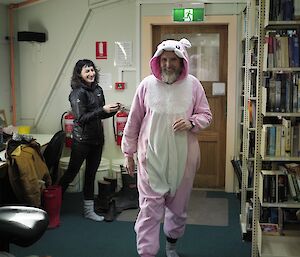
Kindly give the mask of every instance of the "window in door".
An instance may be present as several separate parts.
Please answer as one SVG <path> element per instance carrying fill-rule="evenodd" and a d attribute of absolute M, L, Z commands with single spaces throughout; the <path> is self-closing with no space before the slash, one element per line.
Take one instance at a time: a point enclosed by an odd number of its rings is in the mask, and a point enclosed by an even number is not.
<path fill-rule="evenodd" d="M 163 36 L 163 40 L 172 39 L 179 40 L 184 37 L 188 39 L 192 43 L 192 47 L 188 49 L 187 48 L 190 59 L 190 73 L 196 77 L 201 81 L 219 81 L 219 69 L 215 68 L 219 66 L 219 58 L 220 38 L 218 33 L 199 33 L 197 34 L 166 34 Z"/>

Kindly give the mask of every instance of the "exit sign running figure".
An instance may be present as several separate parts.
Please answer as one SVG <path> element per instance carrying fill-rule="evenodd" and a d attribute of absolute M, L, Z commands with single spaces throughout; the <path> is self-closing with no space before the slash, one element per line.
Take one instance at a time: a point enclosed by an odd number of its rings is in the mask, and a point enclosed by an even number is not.
<path fill-rule="evenodd" d="M 203 21 L 204 19 L 204 8 L 177 8 L 173 9 L 173 21 L 180 22 L 194 22 Z"/>

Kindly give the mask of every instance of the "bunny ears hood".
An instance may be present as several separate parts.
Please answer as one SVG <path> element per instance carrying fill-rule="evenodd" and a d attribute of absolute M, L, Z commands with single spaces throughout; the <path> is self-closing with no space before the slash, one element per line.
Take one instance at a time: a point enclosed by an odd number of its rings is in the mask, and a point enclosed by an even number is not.
<path fill-rule="evenodd" d="M 183 62 L 184 66 L 181 74 L 178 80 L 180 80 L 184 78 L 188 75 L 189 71 L 189 61 L 187 52 L 186 48 L 190 48 L 191 44 L 187 39 L 183 38 L 179 41 L 173 40 L 167 40 L 160 43 L 157 47 L 157 49 L 150 61 L 150 66 L 153 74 L 157 79 L 161 80 L 161 79 L 160 57 L 164 50 L 165 51 L 174 51 L 174 52 L 178 57 L 183 59 Z"/>

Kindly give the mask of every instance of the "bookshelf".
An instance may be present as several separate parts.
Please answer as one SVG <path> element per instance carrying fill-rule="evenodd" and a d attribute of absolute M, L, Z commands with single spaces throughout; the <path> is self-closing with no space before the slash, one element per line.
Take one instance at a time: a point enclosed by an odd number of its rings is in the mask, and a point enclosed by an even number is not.
<path fill-rule="evenodd" d="M 254 162 L 253 191 L 252 245 L 252 257 L 293 257 L 300 256 L 300 190 L 297 186 L 297 176 L 300 181 L 300 128 L 300 82 L 300 59 L 299 55 L 300 25 L 299 17 L 294 16 L 292 5 L 298 1 L 287 1 L 267 0 L 259 2 L 258 26 L 257 41 L 256 112 L 255 147 Z M 281 6 L 276 5 L 281 2 Z M 269 226 L 269 230 L 264 229 Z M 276 231 L 272 230 L 275 226 Z"/>
<path fill-rule="evenodd" d="M 256 6 L 257 6 L 256 0 L 247 1 L 246 7 L 242 14 L 243 21 L 242 24 L 244 25 L 243 30 L 244 32 L 242 42 L 242 64 L 243 84 L 241 101 L 243 105 L 241 128 L 242 137 L 241 146 L 241 158 L 240 156 L 242 173 L 241 194 L 241 209 L 240 220 L 243 239 L 248 240 L 251 238 L 252 222 L 252 201 L 251 203 L 252 194 L 254 162 L 254 150 L 255 142 L 256 120 L 256 87 L 257 65 L 257 24 L 255 18 L 257 10 Z"/>

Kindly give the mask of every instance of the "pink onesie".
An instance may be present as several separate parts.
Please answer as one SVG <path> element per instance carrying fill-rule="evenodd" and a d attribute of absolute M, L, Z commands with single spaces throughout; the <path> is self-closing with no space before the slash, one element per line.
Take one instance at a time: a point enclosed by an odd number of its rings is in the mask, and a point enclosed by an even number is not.
<path fill-rule="evenodd" d="M 186 38 L 179 41 L 171 40 L 163 41 L 158 47 L 150 62 L 151 69 L 153 74 L 143 79 L 138 88 L 134 97 L 122 141 L 122 150 L 125 156 L 132 156 L 137 152 L 138 168 L 138 183 L 140 211 L 135 224 L 135 229 L 137 236 L 137 248 L 140 256 L 155 256 L 159 249 L 160 222 L 163 221 L 164 235 L 175 239 L 180 238 L 184 232 L 187 214 L 187 206 L 192 188 L 195 174 L 200 164 L 200 152 L 197 135 L 200 131 L 208 126 L 212 118 L 211 113 L 204 90 L 198 79 L 188 73 L 189 67 L 188 56 L 185 48 L 190 46 Z M 160 66 L 160 55 L 165 51 L 174 51 L 177 56 L 183 59 L 184 67 L 178 80 L 172 84 L 167 84 L 161 81 Z M 191 130 L 187 131 L 174 132 L 172 126 L 177 118 L 184 118 L 191 121 L 194 126 Z"/>

